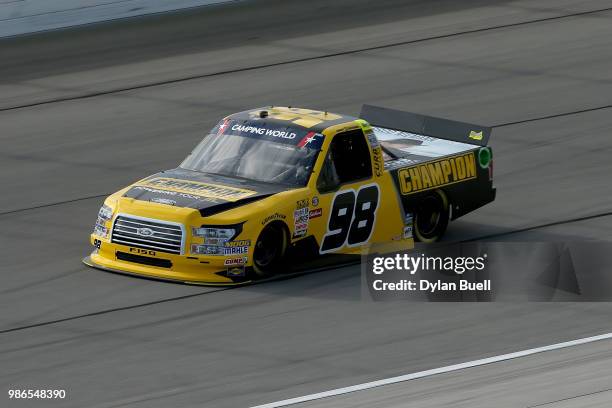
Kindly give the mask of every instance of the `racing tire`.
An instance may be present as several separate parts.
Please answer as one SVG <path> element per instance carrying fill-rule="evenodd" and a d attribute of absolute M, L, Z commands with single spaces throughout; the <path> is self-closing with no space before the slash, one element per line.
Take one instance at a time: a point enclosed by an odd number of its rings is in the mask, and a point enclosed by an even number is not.
<path fill-rule="evenodd" d="M 279 273 L 284 264 L 284 258 L 287 248 L 288 234 L 286 229 L 282 223 L 271 223 L 262 230 L 254 246 L 253 259 L 253 265 L 252 269 L 256 277 L 263 278 L 272 276 Z"/>
<path fill-rule="evenodd" d="M 443 191 L 437 190 L 428 194 L 421 199 L 418 204 L 415 212 L 414 223 L 414 237 L 418 242 L 431 243 L 435 242 L 441 239 L 445 232 L 449 222 L 449 205 L 448 200 Z"/>

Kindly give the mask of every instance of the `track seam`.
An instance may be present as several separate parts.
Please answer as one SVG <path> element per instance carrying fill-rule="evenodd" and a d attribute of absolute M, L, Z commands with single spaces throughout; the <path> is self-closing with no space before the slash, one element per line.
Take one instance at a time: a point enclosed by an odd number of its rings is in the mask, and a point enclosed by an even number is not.
<path fill-rule="evenodd" d="M 499 237 L 539 229 L 555 226 L 567 224 L 600 218 L 608 216 L 612 216 L 612 211 L 606 212 L 579 217 L 564 220 L 556 221 L 518 229 L 504 232 L 496 233 L 479 237 L 469 239 L 460 241 L 461 242 L 471 242 Z"/>
<path fill-rule="evenodd" d="M 36 206 L 0 212 L 0 216 L 2 216 L 31 210 L 49 207 L 67 204 L 75 202 L 84 201 L 90 199 L 106 197 L 112 193 L 106 193 L 108 194 L 103 194 L 91 196 L 82 197 L 53 203 L 45 204 L 40 205 Z"/>
<path fill-rule="evenodd" d="M 540 117 L 533 118 L 515 121 L 491 125 L 492 128 L 499 128 L 538 121 L 574 115 L 602 110 L 608 109 L 612 108 L 612 104 L 597 107 L 589 108 L 582 109 L 568 112 L 561 113 L 548 115 Z"/>
<path fill-rule="evenodd" d="M 225 291 L 235 288 L 236 287 L 223 287 L 225 288 L 214 289 L 209 291 L 169 298 L 132 305 L 108 309 L 100 311 L 74 316 L 43 322 L 8 329 L 0 330 L 0 334 L 4 334 L 12 332 L 18 331 L 60 323 L 73 320 L 107 314 L 111 313 L 159 304 L 196 297 L 202 295 Z"/>
<path fill-rule="evenodd" d="M 277 281 L 281 281 L 300 276 L 316 273 L 324 270 L 328 271 L 333 270 L 340 269 L 344 267 L 358 264 L 360 262 L 347 262 L 330 266 L 320 267 L 310 269 L 276 276 L 271 278 L 247 282 L 237 285 L 218 288 L 202 292 L 168 298 L 121 307 L 107 309 L 95 312 L 42 322 L 1 330 L 0 334 L 4 334 L 34 328 L 41 327 L 74 320 L 108 314 L 120 311 L 130 310 L 155 305 L 207 295 L 239 288 Z M 179 282 L 171 282 L 177 284 L 182 284 Z"/>
<path fill-rule="evenodd" d="M 531 405 L 526 408 L 534 408 L 554 404 L 565 401 L 569 401 L 569 400 L 581 398 L 587 396 L 595 395 L 600 394 L 606 392 L 612 391 L 612 387 L 607 389 L 601 390 L 584 394 L 577 395 L 570 397 L 544 403 L 537 404 L 535 405 Z"/>
<path fill-rule="evenodd" d="M 312 61 L 366 52 L 419 43 L 429 41 L 454 37 L 459 36 L 527 25 L 605 12 L 612 11 L 612 7 L 579 12 L 530 20 L 451 33 L 411 40 L 397 42 L 393 43 L 325 54 L 316 56 L 300 58 L 291 60 L 221 71 L 205 74 L 193 75 L 179 78 L 153 82 L 129 87 L 125 87 L 79 95 L 52 99 L 26 104 L 0 108 L 0 112 L 22 109 L 44 105 L 63 102 L 85 99 L 135 90 L 206 78 L 280 66 L 303 62 Z"/>

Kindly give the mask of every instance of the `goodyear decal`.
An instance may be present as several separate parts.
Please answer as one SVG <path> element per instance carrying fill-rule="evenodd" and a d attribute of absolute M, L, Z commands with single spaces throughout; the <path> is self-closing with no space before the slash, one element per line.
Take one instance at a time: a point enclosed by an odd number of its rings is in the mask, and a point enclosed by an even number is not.
<path fill-rule="evenodd" d="M 407 195 L 434 188 L 459 182 L 476 178 L 476 165 L 474 153 L 470 153 L 421 164 L 410 167 L 399 169 L 397 173 L 399 187 L 402 195 Z"/>
<path fill-rule="evenodd" d="M 197 194 L 199 196 L 219 199 L 232 202 L 249 197 L 257 193 L 256 191 L 227 186 L 205 183 L 194 181 L 160 177 L 155 177 L 139 184 L 154 187 L 177 192 Z"/>
<path fill-rule="evenodd" d="M 261 224 L 264 225 L 271 221 L 276 220 L 282 220 L 286 219 L 286 216 L 277 212 L 264 218 Z"/>

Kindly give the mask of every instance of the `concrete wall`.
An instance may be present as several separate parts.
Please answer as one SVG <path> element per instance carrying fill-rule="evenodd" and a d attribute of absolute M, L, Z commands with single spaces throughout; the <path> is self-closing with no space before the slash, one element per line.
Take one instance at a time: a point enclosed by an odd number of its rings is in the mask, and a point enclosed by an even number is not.
<path fill-rule="evenodd" d="M 6 37 L 55 29 L 99 22 L 116 19 L 177 10 L 219 3 L 223 3 L 237 0 L 0 0 L 0 37 Z"/>

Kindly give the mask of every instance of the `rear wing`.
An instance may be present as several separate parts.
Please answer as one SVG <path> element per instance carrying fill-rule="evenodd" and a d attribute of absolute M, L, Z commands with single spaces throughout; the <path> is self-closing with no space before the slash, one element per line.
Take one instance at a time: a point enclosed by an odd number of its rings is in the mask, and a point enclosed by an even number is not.
<path fill-rule="evenodd" d="M 479 146 L 486 146 L 492 131 L 491 127 L 439 118 L 369 105 L 363 105 L 360 114 L 360 118 L 365 120 L 373 126 L 392 130 L 412 133 L 416 135 L 426 136 Z"/>

